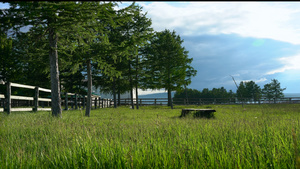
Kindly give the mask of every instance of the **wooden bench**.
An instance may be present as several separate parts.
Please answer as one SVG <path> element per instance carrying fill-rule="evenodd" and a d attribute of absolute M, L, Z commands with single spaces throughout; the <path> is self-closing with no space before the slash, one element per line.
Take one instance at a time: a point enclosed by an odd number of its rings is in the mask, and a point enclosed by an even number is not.
<path fill-rule="evenodd" d="M 209 118 L 213 118 L 214 116 L 214 112 L 216 112 L 215 110 L 211 109 L 182 109 L 181 116 L 179 117 L 184 117 L 190 113 L 191 112 L 195 113 L 193 115 L 194 117 L 198 117 L 203 118 L 201 117 Z"/>

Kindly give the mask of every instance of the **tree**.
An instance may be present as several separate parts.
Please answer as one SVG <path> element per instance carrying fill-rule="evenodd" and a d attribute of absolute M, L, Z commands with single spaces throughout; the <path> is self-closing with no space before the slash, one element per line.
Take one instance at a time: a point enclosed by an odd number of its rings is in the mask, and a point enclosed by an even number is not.
<path fill-rule="evenodd" d="M 141 76 L 139 66 L 140 59 L 138 55 L 138 51 L 148 38 L 151 37 L 152 28 L 150 28 L 151 23 L 150 19 L 146 18 L 146 14 L 142 14 L 141 10 L 142 8 L 133 4 L 121 11 L 117 12 L 117 16 L 120 18 L 126 18 L 118 24 L 114 26 L 110 25 L 107 27 L 109 31 L 107 35 L 109 42 L 111 50 L 112 49 L 106 57 L 107 63 L 111 64 L 115 69 L 116 71 L 121 72 L 119 76 L 101 73 L 101 76 L 97 77 L 96 84 L 103 92 L 112 94 L 114 98 L 114 107 L 117 107 L 116 94 L 117 92 L 120 100 L 120 94 L 125 92 L 130 91 L 131 97 L 132 106 L 134 109 L 133 100 L 133 87 L 138 88 L 138 76 Z M 115 59 L 110 55 L 115 55 L 118 57 Z"/>
<path fill-rule="evenodd" d="M 245 98 L 246 92 L 247 94 L 246 88 L 243 81 L 241 81 L 239 85 L 236 94 L 237 92 L 237 96 L 240 96 L 240 99 L 239 100 L 243 101 L 244 96 Z"/>
<path fill-rule="evenodd" d="M 12 29 L 14 33 L 19 33 L 21 28 L 25 26 L 31 26 L 30 30 L 34 30 L 38 34 L 43 36 L 43 35 L 47 34 L 49 48 L 48 49 L 49 53 L 50 69 L 51 85 L 51 89 L 52 115 L 54 116 L 61 117 L 61 106 L 60 89 L 59 78 L 58 55 L 58 40 L 59 34 L 67 30 L 72 31 L 72 25 L 75 25 L 88 19 L 91 19 L 94 14 L 92 11 L 96 8 L 91 5 L 86 5 L 89 3 L 67 2 L 68 1 L 60 2 L 51 2 L 37 1 L 33 2 L 21 1 L 15 1 L 9 2 L 10 8 L 2 12 L 1 21 L 2 22 L 1 27 L 8 29 Z M 82 12 L 83 11 L 90 11 L 92 12 Z"/>
<path fill-rule="evenodd" d="M 261 91 L 260 87 L 256 84 L 255 83 L 254 81 L 247 81 L 249 82 L 245 81 L 246 82 L 241 81 L 239 87 L 238 85 L 237 94 L 238 96 L 242 96 L 243 98 L 244 99 L 256 101 L 260 99 L 261 97 Z"/>
<path fill-rule="evenodd" d="M 146 17 L 146 12 L 144 15 L 142 12 L 142 7 L 138 6 L 133 6 L 130 11 L 131 17 L 130 21 L 129 21 L 123 26 L 125 37 L 129 42 L 129 55 L 127 76 L 129 80 L 130 89 L 131 101 L 132 108 L 134 108 L 133 99 L 133 88 L 135 88 L 136 96 L 136 106 L 138 110 L 138 99 L 139 77 L 144 75 L 141 75 L 141 70 L 139 52 L 140 54 L 141 49 L 147 42 L 152 36 L 152 31 L 154 30 L 150 27 L 152 23 L 151 20 Z"/>
<path fill-rule="evenodd" d="M 261 97 L 261 90 L 260 88 L 257 84 L 256 85 L 254 81 L 248 81 L 250 82 L 245 82 L 246 92 L 246 93 L 245 97 L 254 100 L 252 101 L 256 101 L 260 99 Z"/>
<path fill-rule="evenodd" d="M 149 45 L 146 46 L 144 54 L 144 59 L 146 63 L 146 74 L 145 78 L 146 82 L 148 88 L 153 89 L 161 89 L 163 88 L 168 91 L 168 106 L 172 106 L 172 101 L 171 92 L 173 91 L 180 90 L 183 86 L 191 83 L 191 77 L 196 75 L 196 71 L 190 65 L 193 59 L 188 57 L 188 53 L 182 45 L 183 41 L 180 37 L 175 31 L 171 32 L 169 30 L 165 30 L 161 32 L 156 32 L 150 41 Z"/>
<path fill-rule="evenodd" d="M 262 92 L 264 96 L 265 97 L 270 100 L 273 98 L 274 99 L 274 103 L 276 103 L 276 100 L 280 98 L 284 97 L 283 91 L 287 89 L 285 88 L 281 88 L 279 81 L 276 79 L 271 79 L 271 82 L 267 84 L 265 84 L 263 89 Z"/>

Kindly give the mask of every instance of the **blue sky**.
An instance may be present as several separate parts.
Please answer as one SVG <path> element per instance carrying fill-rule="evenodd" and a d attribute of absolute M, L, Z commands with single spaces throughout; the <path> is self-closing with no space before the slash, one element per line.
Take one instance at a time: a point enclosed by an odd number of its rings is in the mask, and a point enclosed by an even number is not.
<path fill-rule="evenodd" d="M 161 31 L 165 29 L 174 30 L 184 41 L 183 45 L 189 52 L 189 57 L 193 58 L 192 66 L 198 71 L 197 76 L 192 79 L 192 83 L 187 87 L 200 90 L 204 88 L 209 88 L 209 89 L 222 87 L 236 91 L 236 87 L 230 75 L 234 77 L 237 82 L 253 80 L 263 88 L 263 84 L 270 83 L 274 78 L 280 81 L 282 88 L 286 88 L 285 93 L 300 93 L 300 2 L 198 2 L 200 1 L 192 2 L 164 2 L 160 1 L 150 2 L 140 2 L 135 2 L 143 7 L 143 11 L 147 13 L 147 17 L 151 18 L 153 27 L 155 31 Z M 124 5 L 130 2 L 123 2 Z"/>
<path fill-rule="evenodd" d="M 136 3 L 143 7 L 143 11 L 147 13 L 147 17 L 152 19 L 152 26 L 155 31 L 161 31 L 165 29 L 174 30 L 184 41 L 183 45 L 189 52 L 189 57 L 193 58 L 192 66 L 198 71 L 197 76 L 192 78 L 192 83 L 187 87 L 200 90 L 204 88 L 209 88 L 209 89 L 222 87 L 236 91 L 236 87 L 230 75 L 234 77 L 236 82 L 253 80 L 261 87 L 275 78 L 281 83 L 281 87 L 286 87 L 285 93 L 300 93 L 300 2 L 286 2 L 282 1 L 278 2 L 223 2 L 177 1 L 157 1 L 153 2 L 149 1 L 138 1 Z M 132 2 L 126 1 L 120 7 L 129 5 Z M 140 92 L 140 94 L 145 94 L 150 92 Z M 0 4 L 0 9 L 4 6 Z"/>

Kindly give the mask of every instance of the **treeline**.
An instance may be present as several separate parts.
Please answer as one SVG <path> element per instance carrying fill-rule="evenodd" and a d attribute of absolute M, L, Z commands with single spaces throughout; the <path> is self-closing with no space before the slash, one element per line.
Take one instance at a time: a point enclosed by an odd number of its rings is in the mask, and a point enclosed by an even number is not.
<path fill-rule="evenodd" d="M 206 98 L 231 99 L 235 98 L 240 101 L 257 101 L 263 98 L 265 98 L 269 100 L 279 99 L 284 97 L 283 92 L 286 88 L 281 88 L 279 81 L 276 79 L 272 79 L 270 83 L 265 84 L 263 88 L 261 90 L 261 87 L 257 85 L 254 81 L 241 81 L 237 89 L 236 93 L 235 93 L 231 90 L 227 91 L 224 87 L 218 88 L 212 88 L 214 89 L 210 90 L 207 88 L 205 88 L 201 91 L 195 89 L 191 89 L 187 88 L 183 90 L 177 91 L 174 96 L 174 99 L 199 99 Z"/>
<path fill-rule="evenodd" d="M 133 3 L 123 8 L 119 8 L 117 2 L 95 1 L 9 1 L 9 8 L 0 10 L 0 53 L 1 57 L 0 70 L 0 79 L 6 82 L 12 82 L 33 85 L 51 89 L 52 109 L 52 115 L 61 117 L 60 92 L 67 92 L 84 94 L 88 95 L 86 116 L 90 116 L 92 86 L 99 88 L 103 92 L 112 93 L 114 97 L 115 108 L 117 103 L 116 96 L 129 91 L 133 97 L 133 91 L 139 94 L 132 89 L 166 89 L 169 94 L 169 105 L 171 105 L 171 92 L 178 90 L 191 83 L 191 77 L 196 76 L 196 70 L 191 66 L 192 58 L 188 58 L 188 53 L 182 45 L 183 41 L 175 31 L 166 30 L 158 32 L 153 30 L 151 21 L 141 7 Z M 0 84 L 0 93 L 5 93 L 5 87 Z M 131 102 L 134 109 L 132 97 Z"/>
<path fill-rule="evenodd" d="M 195 99 L 196 98 L 234 98 L 236 97 L 236 93 L 235 93 L 231 90 L 228 91 L 223 87 L 219 88 L 214 88 L 211 90 L 210 90 L 207 88 L 205 88 L 201 91 L 194 89 L 189 89 L 189 88 L 176 92 L 174 96 L 174 99 L 179 98 Z"/>

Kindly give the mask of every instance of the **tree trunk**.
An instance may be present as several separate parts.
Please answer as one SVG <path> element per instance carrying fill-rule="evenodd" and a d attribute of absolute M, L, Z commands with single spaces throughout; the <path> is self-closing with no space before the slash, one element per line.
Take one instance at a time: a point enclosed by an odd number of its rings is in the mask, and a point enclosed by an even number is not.
<path fill-rule="evenodd" d="M 136 84 L 136 92 L 135 90 L 136 94 L 136 109 L 139 109 L 139 105 L 138 96 L 138 87 L 137 89 L 138 86 Z"/>
<path fill-rule="evenodd" d="M 92 97 L 91 99 L 92 93 L 92 79 L 91 66 L 91 62 L 89 58 L 87 61 L 87 67 L 88 83 L 88 91 L 87 96 L 86 111 L 85 116 L 91 117 L 90 116 L 91 109 L 92 103 Z"/>
<path fill-rule="evenodd" d="M 138 92 L 138 54 L 136 57 L 136 84 L 135 82 L 136 86 L 135 84 L 136 92 L 136 109 L 139 109 Z"/>
<path fill-rule="evenodd" d="M 188 97 L 186 84 L 185 86 L 185 90 L 186 100 L 187 106 L 189 104 Z"/>
<path fill-rule="evenodd" d="M 113 96 L 114 104 L 114 108 L 117 108 L 117 104 L 116 93 L 116 81 L 114 77 L 113 80 Z"/>
<path fill-rule="evenodd" d="M 134 109 L 133 94 L 133 87 L 131 73 L 131 65 L 129 60 L 129 75 L 130 89 L 130 95 L 131 105 L 132 109 Z"/>
<path fill-rule="evenodd" d="M 118 89 L 119 87 L 118 92 L 118 106 L 122 105 L 121 104 L 121 99 L 120 86 L 118 84 Z"/>
<path fill-rule="evenodd" d="M 172 100 L 171 91 L 170 87 L 171 89 L 171 75 L 169 71 L 169 67 L 168 70 L 168 85 L 167 83 L 168 90 L 167 88 L 168 94 L 168 106 L 172 106 L 171 107 L 173 110 Z"/>
<path fill-rule="evenodd" d="M 171 91 L 172 90 L 168 89 L 168 106 L 172 106 L 171 107 L 173 110 L 172 98 Z"/>
<path fill-rule="evenodd" d="M 50 48 L 49 53 L 50 63 L 50 67 L 51 87 L 51 99 L 52 115 L 57 117 L 61 117 L 62 112 L 61 105 L 60 89 L 59 78 L 58 57 L 57 46 L 57 34 L 56 34 L 54 29 L 50 27 L 49 32 L 49 40 Z"/>

